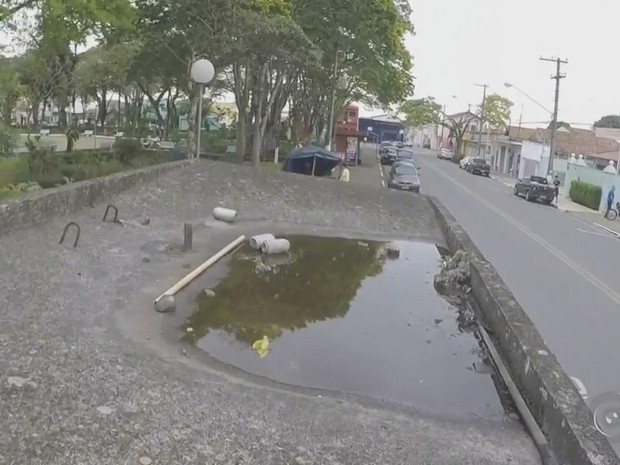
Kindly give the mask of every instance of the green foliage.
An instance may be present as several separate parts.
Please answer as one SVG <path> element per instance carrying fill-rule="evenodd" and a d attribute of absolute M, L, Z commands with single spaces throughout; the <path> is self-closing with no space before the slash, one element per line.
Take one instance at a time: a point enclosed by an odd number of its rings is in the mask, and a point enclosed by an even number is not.
<path fill-rule="evenodd" d="M 5 158 L 0 158 L 0 188 L 10 185 L 14 185 L 26 182 L 30 180 L 30 170 L 26 157 L 20 156 L 19 157 Z"/>
<path fill-rule="evenodd" d="M 16 134 L 12 131 L 10 127 L 0 124 L 0 157 L 6 157 L 12 155 L 17 143 L 17 138 Z"/>
<path fill-rule="evenodd" d="M 510 115 L 513 102 L 506 98 L 498 94 L 492 94 L 487 96 L 485 102 L 485 119 L 489 124 L 491 129 L 497 131 L 504 131 L 510 122 Z"/>
<path fill-rule="evenodd" d="M 570 198 L 575 202 L 598 211 L 599 208 L 602 194 L 602 187 L 576 180 L 571 182 L 569 194 Z"/>
<path fill-rule="evenodd" d="M 417 127 L 432 124 L 438 124 L 441 119 L 441 105 L 435 102 L 433 97 L 429 97 L 425 98 L 408 100 L 401 105 L 400 110 L 404 115 L 406 124 L 413 127 Z"/>
<path fill-rule="evenodd" d="M 24 93 L 23 87 L 19 81 L 19 76 L 17 72 L 15 60 L 11 60 L 6 58 L 0 58 L 0 115 L 5 122 L 9 122 L 15 109 L 19 99 Z"/>
<path fill-rule="evenodd" d="M 82 41 L 87 35 L 100 33 L 111 26 L 130 28 L 134 16 L 129 0 L 3 0 L 3 4 L 0 8 L 0 25 L 9 21 L 19 12 L 36 11 L 37 26 L 38 30 L 49 39 L 67 38 L 72 41 Z"/>
<path fill-rule="evenodd" d="M 0 201 L 12 198 L 27 193 L 36 191 L 41 190 L 41 186 L 35 182 L 24 182 L 22 183 L 14 184 L 10 184 L 0 188 Z"/>
<path fill-rule="evenodd" d="M 620 115 L 605 115 L 598 120 L 594 123 L 594 127 L 603 128 L 609 128 L 620 129 Z"/>
<path fill-rule="evenodd" d="M 143 151 L 143 147 L 140 141 L 136 139 L 119 139 L 115 141 L 112 148 L 115 158 L 124 164 L 129 163 L 132 159 L 137 158 L 141 155 Z"/>

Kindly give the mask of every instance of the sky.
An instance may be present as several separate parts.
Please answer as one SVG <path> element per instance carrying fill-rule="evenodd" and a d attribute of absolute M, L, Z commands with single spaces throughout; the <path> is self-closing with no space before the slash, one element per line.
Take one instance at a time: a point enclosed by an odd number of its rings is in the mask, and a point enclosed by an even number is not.
<path fill-rule="evenodd" d="M 567 59 L 569 63 L 561 68 L 566 74 L 560 85 L 559 121 L 591 124 L 603 115 L 620 113 L 620 62 L 616 48 L 620 42 L 620 0 L 466 0 L 411 0 L 416 35 L 407 40 L 407 45 L 413 56 L 416 81 L 415 98 L 432 96 L 451 113 L 467 110 L 468 104 L 479 105 L 482 99 L 482 89 L 474 84 L 489 84 L 488 93 L 498 93 L 513 101 L 512 120 L 517 122 L 523 105 L 522 122 L 537 122 L 550 121 L 551 117 L 542 109 L 514 89 L 505 88 L 504 83 L 510 82 L 549 109 L 553 110 L 555 63 L 538 61 L 540 56 Z"/>

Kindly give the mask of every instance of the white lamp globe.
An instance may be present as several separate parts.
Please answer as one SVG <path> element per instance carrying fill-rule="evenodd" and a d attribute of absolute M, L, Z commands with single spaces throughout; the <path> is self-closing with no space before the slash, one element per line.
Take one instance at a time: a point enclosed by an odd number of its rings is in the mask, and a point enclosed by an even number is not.
<path fill-rule="evenodd" d="M 205 59 L 197 59 L 192 65 L 190 71 L 190 76 L 196 83 L 205 85 L 211 82 L 215 75 L 215 70 L 213 64 L 209 60 Z"/>

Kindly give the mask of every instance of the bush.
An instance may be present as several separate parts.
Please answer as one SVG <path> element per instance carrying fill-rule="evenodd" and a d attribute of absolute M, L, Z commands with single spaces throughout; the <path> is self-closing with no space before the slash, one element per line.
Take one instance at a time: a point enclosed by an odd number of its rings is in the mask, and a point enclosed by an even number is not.
<path fill-rule="evenodd" d="M 602 188 L 598 186 L 588 183 L 576 180 L 571 182 L 569 194 L 570 198 L 575 202 L 593 209 L 597 210 L 599 209 L 602 192 Z"/>
<path fill-rule="evenodd" d="M 26 157 L 23 157 L 6 158 L 0 158 L 0 188 L 4 187 L 10 184 L 16 185 L 22 183 L 28 182 L 31 178 L 29 165 Z"/>
<path fill-rule="evenodd" d="M 208 132 L 201 134 L 201 153 L 221 154 L 225 153 L 229 145 L 235 145 L 235 140 L 221 137 L 217 132 Z"/>
<path fill-rule="evenodd" d="M 51 172 L 47 173 L 38 173 L 34 174 L 32 180 L 40 185 L 44 189 L 60 186 L 67 183 L 68 180 L 61 175 L 60 173 L 56 172 Z"/>
<path fill-rule="evenodd" d="M 4 187 L 0 187 L 0 200 L 10 198 L 26 193 L 41 190 L 41 186 L 35 182 L 24 182 L 13 185 L 15 184 L 10 184 Z"/>
<path fill-rule="evenodd" d="M 118 139 L 113 144 L 112 148 L 115 158 L 124 164 L 128 164 L 132 161 L 130 160 L 140 157 L 143 151 L 143 147 L 141 141 L 136 139 Z"/>
<path fill-rule="evenodd" d="M 0 156 L 12 156 L 15 148 L 17 144 L 17 137 L 10 127 L 0 124 Z"/>

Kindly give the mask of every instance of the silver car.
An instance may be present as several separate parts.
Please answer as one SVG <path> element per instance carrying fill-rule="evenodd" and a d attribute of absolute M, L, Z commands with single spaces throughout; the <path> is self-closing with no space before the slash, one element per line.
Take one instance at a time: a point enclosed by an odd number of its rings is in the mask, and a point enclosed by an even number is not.
<path fill-rule="evenodd" d="M 415 165 L 410 162 L 401 162 L 401 163 L 394 165 L 390 171 L 388 187 L 400 190 L 405 190 L 420 193 L 420 179 L 418 170 Z"/>

